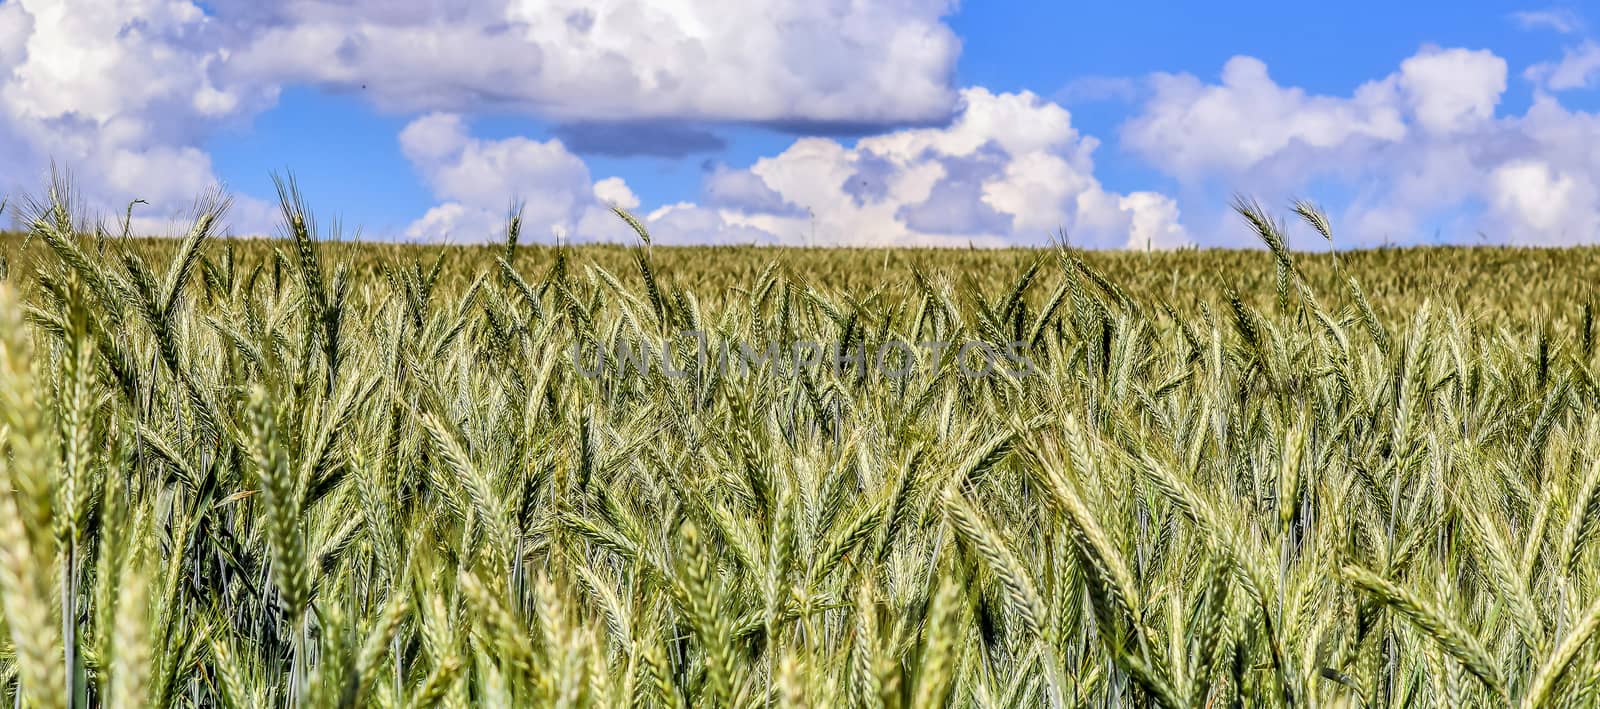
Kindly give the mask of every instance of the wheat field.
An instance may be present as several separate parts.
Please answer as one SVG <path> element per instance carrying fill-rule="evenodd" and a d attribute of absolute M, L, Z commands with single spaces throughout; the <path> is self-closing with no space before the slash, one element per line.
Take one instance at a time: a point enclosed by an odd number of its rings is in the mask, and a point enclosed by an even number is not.
<path fill-rule="evenodd" d="M 25 231 L 5 237 L 0 288 L 0 687 L 21 706 L 451 706 L 1062 706 L 1591 706 L 1600 701 L 1600 416 L 1590 284 L 1600 277 L 1595 250 L 1432 249 L 1291 254 L 1272 215 L 1248 201 L 1236 206 L 1266 250 L 1101 254 L 1073 251 L 656 249 L 641 226 L 637 245 L 554 248 L 520 245 L 514 214 L 502 245 L 433 248 L 348 244 L 317 224 L 292 184 L 282 184 L 283 240 L 217 239 L 226 201 L 202 200 L 183 239 L 143 241 L 81 219 L 61 188 L 11 207 Z M 718 366 L 738 344 L 803 341 L 881 350 L 888 342 L 1019 343 L 1034 371 L 968 374 L 953 346 L 898 377 L 875 367 L 810 367 L 776 358 L 743 367 Z M 582 355 L 649 342 L 710 350 L 676 371 L 587 368 Z M 1294 218 L 1336 240 L 1320 211 L 1298 204 Z"/>

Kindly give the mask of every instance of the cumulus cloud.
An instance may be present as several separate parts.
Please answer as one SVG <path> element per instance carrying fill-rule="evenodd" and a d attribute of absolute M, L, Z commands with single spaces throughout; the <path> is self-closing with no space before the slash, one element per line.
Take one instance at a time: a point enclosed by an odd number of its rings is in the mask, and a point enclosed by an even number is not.
<path fill-rule="evenodd" d="M 1492 208 L 1512 221 L 1523 223 L 1544 232 L 1571 227 L 1594 229 L 1594 210 L 1582 208 L 1584 204 L 1594 204 L 1593 185 L 1570 174 L 1557 171 L 1547 162 L 1531 159 L 1523 159 L 1507 163 L 1495 169 L 1490 175 Z"/>
<path fill-rule="evenodd" d="M 623 207 L 637 206 L 638 199 L 621 178 L 611 177 L 594 182 L 585 163 L 556 139 L 541 141 L 520 137 L 486 141 L 472 136 L 464 118 L 458 114 L 432 113 L 412 121 L 399 134 L 400 149 L 441 202 L 405 229 L 406 238 L 423 241 L 480 242 L 500 238 L 513 201 L 522 208 L 524 233 L 530 240 L 548 242 L 559 238 L 578 240 L 621 240 L 627 232 L 607 208 L 611 202 Z"/>
<path fill-rule="evenodd" d="M 196 195 L 217 182 L 209 156 L 198 147 L 213 125 L 272 101 L 273 88 L 237 87 L 216 81 L 215 70 L 226 54 L 216 39 L 202 39 L 213 32 L 213 21 L 194 3 L 175 0 L 17 0 L 0 4 L 0 148 L 8 157 L 0 166 L 0 191 L 34 190 L 42 184 L 52 160 L 69 169 L 91 209 L 108 213 L 137 198 L 152 203 L 143 210 L 150 225 L 172 219 L 189 206 Z M 261 232 L 269 227 L 266 206 L 246 198 L 237 199 L 232 224 L 240 231 Z"/>
<path fill-rule="evenodd" d="M 517 136 L 493 141 L 474 137 L 465 118 L 458 114 L 432 113 L 414 120 L 399 133 L 401 150 L 440 202 L 404 229 L 405 239 L 424 242 L 479 243 L 501 239 L 513 203 L 522 209 L 524 240 L 540 243 L 631 242 L 638 236 L 610 210 L 612 206 L 636 211 L 641 201 L 622 178 L 613 176 L 594 181 L 586 164 L 558 139 L 538 140 Z M 773 243 L 772 234 L 733 222 L 726 210 L 683 203 L 659 207 L 646 214 L 635 214 L 649 227 L 653 242 L 664 245 Z"/>
<path fill-rule="evenodd" d="M 530 222 L 562 215 L 593 191 L 588 169 L 582 160 L 568 151 L 559 140 L 540 141 L 519 137 L 495 141 L 476 140 L 469 135 L 465 121 L 460 115 L 435 113 L 420 118 L 407 125 L 399 137 L 402 152 L 414 164 L 437 196 L 447 200 L 466 201 L 485 195 L 526 197 Z"/>
<path fill-rule="evenodd" d="M 734 212 L 703 207 L 690 203 L 677 203 L 658 208 L 645 217 L 655 242 L 670 245 L 695 244 L 724 245 L 768 245 L 780 243 L 778 238 L 770 232 L 748 224 L 739 223 Z"/>
<path fill-rule="evenodd" d="M 1532 106 L 1521 116 L 1502 114 L 1509 66 L 1491 51 L 1429 47 L 1345 95 L 1319 95 L 1274 78 L 1260 59 L 1235 57 L 1216 80 L 1162 73 L 1133 88 L 1119 79 L 1083 79 L 1060 95 L 1080 99 L 1144 97 L 1120 134 L 1124 146 L 1176 180 L 1187 207 L 1161 193 L 1108 190 L 1095 175 L 1098 140 L 1078 133 L 1066 108 L 1028 92 L 955 91 L 950 83 L 960 43 L 945 23 L 955 0 L 901 0 L 701 2 L 692 0 L 466 0 L 457 3 L 381 0 L 0 0 L 0 193 L 38 187 L 53 160 L 72 169 L 92 207 L 113 214 L 134 197 L 148 200 L 141 222 L 160 232 L 218 177 L 204 146 L 223 127 L 247 124 L 292 84 L 359 93 L 379 108 L 415 115 L 398 142 L 437 203 L 406 230 L 414 238 L 484 239 L 499 234 L 511 198 L 524 198 L 529 238 L 627 239 L 607 205 L 642 210 L 660 240 L 842 244 L 1040 244 L 1062 230 L 1077 244 L 1107 246 L 1232 242 L 1241 230 L 1221 228 L 1222 187 L 1273 199 L 1331 190 L 1347 243 L 1369 243 L 1443 226 L 1484 230 L 1506 240 L 1551 244 L 1594 239 L 1600 176 L 1597 115 L 1563 106 L 1556 93 L 1600 84 L 1600 49 L 1590 40 L 1568 48 L 1560 59 L 1518 70 L 1536 84 Z M 813 134 L 747 166 L 711 169 L 696 204 L 646 205 L 621 178 L 592 176 L 582 155 L 684 155 L 724 149 L 719 125 L 751 124 Z M 534 115 L 554 124 L 549 138 L 479 139 L 462 117 L 482 113 Z M 271 207 L 241 196 L 230 217 L 236 232 L 271 233 Z M 1576 34 L 1586 31 L 1571 12 L 1541 11 L 1516 15 L 1522 25 Z"/>
<path fill-rule="evenodd" d="M 1207 84 L 1191 74 L 1157 74 L 1151 78 L 1153 95 L 1139 114 L 1123 127 L 1123 139 L 1128 145 L 1182 178 L 1196 178 L 1218 171 L 1239 173 L 1290 151 L 1328 149 L 1349 143 L 1399 140 L 1407 131 L 1393 85 L 1363 84 L 1350 99 L 1309 95 L 1300 88 L 1281 86 L 1270 77 L 1264 62 L 1250 57 L 1234 57 L 1224 65 L 1220 84 Z"/>
<path fill-rule="evenodd" d="M 1404 60 L 1394 80 L 1401 90 L 1410 114 L 1423 129 L 1432 133 L 1445 134 L 1466 131 L 1480 125 L 1491 117 L 1506 87 L 1507 65 L 1503 59 L 1486 50 L 1446 49 L 1426 48 L 1417 54 Z"/>
<path fill-rule="evenodd" d="M 467 0 L 453 4 L 410 0 L 298 0 L 280 3 L 230 0 L 7 0 L 0 2 L 0 154 L 0 191 L 11 192 L 39 185 L 52 159 L 72 168 L 96 206 L 108 208 L 138 197 L 152 202 L 151 210 L 174 211 L 217 178 L 203 146 L 219 127 L 242 124 L 274 104 L 281 89 L 296 84 L 358 93 L 381 109 L 411 113 L 519 113 L 554 120 L 566 151 L 579 153 L 680 155 L 723 148 L 713 128 L 721 123 L 866 127 L 872 130 L 941 121 L 955 108 L 956 95 L 949 83 L 960 44 L 943 19 L 954 10 L 953 0 L 827 3 L 792 0 L 737 2 L 614 0 Z M 235 215 L 271 211 L 239 208 Z"/>
<path fill-rule="evenodd" d="M 980 87 L 962 91 L 962 110 L 948 127 L 908 129 L 862 138 L 850 147 L 828 138 L 801 138 L 780 154 L 761 159 L 744 171 L 714 171 L 707 184 L 742 187 L 731 191 L 760 197 L 723 202 L 725 220 L 764 231 L 785 244 L 983 245 L 1044 244 L 1061 230 L 1080 245 L 1116 247 L 1132 244 L 1165 247 L 1180 245 L 1188 239 L 1172 199 L 1149 191 L 1125 195 L 1107 191 L 1094 176 L 1092 154 L 1099 142 L 1074 130 L 1068 111 L 1029 92 L 995 94 Z"/>
<path fill-rule="evenodd" d="M 1154 76 L 1150 100 L 1121 128 L 1124 143 L 1151 164 L 1182 181 L 1187 195 L 1220 204 L 1223 196 L 1213 193 L 1219 184 L 1281 202 L 1316 189 L 1347 195 L 1338 224 L 1344 245 L 1417 240 L 1432 227 L 1486 232 L 1500 241 L 1553 244 L 1595 240 L 1600 158 L 1591 148 L 1600 137 L 1600 116 L 1567 109 L 1549 94 L 1541 94 L 1522 117 L 1496 114 L 1506 87 L 1507 63 L 1488 51 L 1425 47 L 1387 76 L 1358 86 L 1349 96 L 1316 95 L 1276 82 L 1257 58 L 1237 57 L 1226 63 L 1219 83 L 1211 84 L 1187 74 Z M 1249 236 L 1214 210 L 1199 221 L 1218 225 L 1199 235 L 1206 243 L 1238 243 Z"/>
<path fill-rule="evenodd" d="M 296 81 L 365 91 L 383 106 L 400 110 L 523 110 L 563 120 L 683 119 L 756 122 L 815 121 L 871 122 L 880 125 L 936 120 L 947 116 L 956 98 L 948 85 L 960 43 L 942 19 L 954 9 L 951 0 L 822 3 L 800 0 L 705 2 L 698 0 L 471 0 L 448 4 L 383 0 L 302 0 L 264 8 L 253 0 L 222 0 L 217 14 L 249 29 L 250 38 L 228 62 L 231 74 L 264 82 Z"/>
<path fill-rule="evenodd" d="M 782 152 L 742 169 L 717 164 L 705 177 L 700 203 L 672 203 L 640 215 L 657 243 L 703 243 L 853 245 L 1001 245 L 1046 243 L 1061 229 L 1078 245 L 1170 247 L 1187 241 L 1175 201 L 1153 192 L 1121 194 L 1106 191 L 1094 176 L 1091 155 L 1099 143 L 1075 131 L 1067 111 L 1028 92 L 997 94 L 974 87 L 963 92 L 962 111 L 948 127 L 899 130 L 860 139 L 851 147 L 831 138 L 800 138 Z M 579 240 L 625 240 L 632 237 L 605 208 L 609 202 L 631 209 L 639 200 L 619 177 L 594 182 L 583 162 L 558 139 L 541 141 L 520 137 L 489 141 L 473 137 L 461 115 L 439 113 L 417 119 L 400 133 L 401 148 L 441 202 L 406 231 L 411 238 L 467 241 L 495 238 L 503 225 L 508 194 L 526 198 L 525 233 L 534 238 L 564 237 Z"/>
<path fill-rule="evenodd" d="M 828 137 L 808 137 L 746 169 L 721 169 L 708 176 L 700 204 L 668 205 L 646 215 L 661 240 L 849 243 L 1006 243 L 1018 237 L 1038 243 L 1060 228 L 1100 243 L 1121 244 L 1137 223 L 1162 222 L 1156 233 L 1181 235 L 1174 206 L 1151 194 L 1137 200 L 1105 192 L 1092 175 L 1095 140 L 1077 135 L 1065 110 L 1030 93 L 955 92 L 949 83 L 960 44 L 944 22 L 953 0 L 829 3 L 789 0 L 702 2 L 475 0 L 449 4 L 357 0 L 260 3 L 237 0 L 11 0 L 0 4 L 0 146 L 10 158 L 0 169 L 0 190 L 36 185 L 52 158 L 74 168 L 98 207 L 109 211 L 136 197 L 152 202 L 150 220 L 174 213 L 217 180 L 204 143 L 222 126 L 245 123 L 275 103 L 281 88 L 298 83 L 358 92 L 382 109 L 421 113 L 399 136 L 399 146 L 438 202 L 404 231 L 409 238 L 479 240 L 497 236 L 512 198 L 523 198 L 529 238 L 625 239 L 607 205 L 639 207 L 639 199 L 620 178 L 594 179 L 580 154 L 682 154 L 723 148 L 714 126 L 730 123 L 863 135 L 852 147 Z M 462 116 L 485 111 L 527 113 L 556 121 L 553 138 L 480 139 Z M 271 208 L 243 197 L 233 213 L 254 233 L 272 232 Z"/>
<path fill-rule="evenodd" d="M 609 177 L 596 182 L 594 186 L 594 194 L 602 202 L 629 210 L 636 209 L 640 204 L 640 200 L 620 177 Z"/>

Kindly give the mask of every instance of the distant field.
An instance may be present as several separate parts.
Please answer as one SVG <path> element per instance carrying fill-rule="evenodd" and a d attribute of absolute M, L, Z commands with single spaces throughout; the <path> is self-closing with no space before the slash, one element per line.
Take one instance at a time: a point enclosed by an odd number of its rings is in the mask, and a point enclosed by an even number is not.
<path fill-rule="evenodd" d="M 1507 325 L 1569 324 L 1600 291 L 1600 248 L 1417 247 L 1299 254 L 1295 259 L 1309 285 L 1332 304 L 1348 305 L 1348 278 L 1357 278 L 1370 302 L 1384 319 L 1405 317 L 1423 300 Z M 775 263 L 794 278 L 839 293 L 863 297 L 875 291 L 892 302 L 915 296 L 912 270 L 950 279 L 953 285 L 1006 288 L 1036 260 L 1054 261 L 1053 251 L 1029 249 L 826 249 L 767 247 L 656 247 L 653 261 L 662 275 L 708 304 L 739 297 L 738 288 Z M 1267 307 L 1276 299 L 1276 266 L 1265 249 L 1136 252 L 1124 251 L 1080 251 L 1073 254 L 1131 295 L 1152 302 L 1166 302 L 1186 310 L 1198 303 L 1223 304 L 1231 287 L 1248 304 Z M 379 273 L 385 265 L 443 258 L 443 281 L 464 284 L 480 273 L 494 271 L 502 246 L 418 246 L 363 242 L 324 245 L 325 250 L 359 273 Z M 632 286 L 638 283 L 631 249 L 622 245 L 583 245 L 564 249 L 571 263 L 598 265 Z M 291 255 L 283 241 L 217 239 L 207 251 L 214 261 L 231 249 L 242 264 L 270 264 L 273 249 Z M 560 248 L 523 245 L 511 257 L 519 268 L 535 271 L 549 267 Z M 0 245 L 14 263 L 36 258 L 48 251 L 40 241 L 21 254 L 24 234 L 0 234 Z M 158 263 L 168 259 L 177 240 L 155 239 L 134 241 L 131 248 Z M 1045 268 L 1026 296 L 1041 300 L 1060 279 L 1060 268 Z"/>
<path fill-rule="evenodd" d="M 189 706 L 1419 706 L 1594 706 L 1600 685 L 1600 398 L 1592 304 L 1600 251 L 1442 248 L 1306 254 L 1278 250 L 1139 253 L 493 246 L 441 248 L 322 243 L 307 229 L 284 241 L 216 241 L 202 222 L 185 241 L 101 240 L 75 235 L 65 217 L 3 240 L 7 274 L 0 291 L 0 590 L 6 623 L 0 681 L 36 705 Z"/>

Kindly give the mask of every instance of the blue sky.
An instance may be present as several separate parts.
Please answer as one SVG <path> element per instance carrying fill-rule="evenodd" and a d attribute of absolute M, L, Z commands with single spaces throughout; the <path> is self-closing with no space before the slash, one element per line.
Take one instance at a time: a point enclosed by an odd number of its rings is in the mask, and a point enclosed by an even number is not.
<path fill-rule="evenodd" d="M 0 190 L 34 190 L 51 160 L 72 170 L 92 204 L 108 211 L 136 196 L 151 201 L 140 224 L 159 233 L 208 183 L 223 183 L 237 198 L 231 223 L 239 233 L 272 229 L 271 173 L 292 170 L 319 210 L 371 238 L 464 241 L 489 239 L 513 197 L 526 200 L 534 240 L 626 238 L 604 209 L 611 202 L 637 211 L 667 243 L 1038 244 L 1057 232 L 1094 247 L 1161 247 L 1250 243 L 1225 210 L 1232 193 L 1245 191 L 1275 206 L 1306 195 L 1326 204 L 1346 245 L 1449 242 L 1568 243 L 1600 241 L 1599 10 L 1576 5 L 1511 3 L 952 3 L 945 0 L 696 2 L 469 0 L 447 14 L 427 2 L 362 0 L 257 7 L 242 0 L 0 0 L 0 152 L 18 156 L 0 167 Z"/>

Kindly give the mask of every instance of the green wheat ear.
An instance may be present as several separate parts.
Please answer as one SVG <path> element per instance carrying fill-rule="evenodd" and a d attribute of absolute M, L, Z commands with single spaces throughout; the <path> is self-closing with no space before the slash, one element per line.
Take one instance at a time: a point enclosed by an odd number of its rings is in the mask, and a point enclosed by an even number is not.
<path fill-rule="evenodd" d="M 551 706 L 1593 706 L 1600 700 L 1600 379 L 1593 370 L 1592 283 L 1600 266 L 1587 252 L 1434 249 L 1292 253 L 1288 227 L 1251 199 L 1239 199 L 1240 236 L 1261 240 L 1260 251 L 1093 252 L 654 248 L 645 219 L 616 211 L 639 237 L 633 244 L 541 247 L 521 238 L 545 227 L 513 206 L 495 243 L 473 248 L 337 242 L 334 224 L 319 228 L 293 180 L 281 180 L 284 239 L 215 243 L 226 199 L 212 194 L 180 239 L 148 240 L 85 220 L 61 176 L 37 199 L 20 200 L 22 232 L 0 241 L 0 575 L 0 699 L 24 706 Z M 1021 344 L 1038 371 L 976 378 L 960 371 L 956 349 L 918 351 L 912 377 L 855 376 L 778 357 L 749 368 L 715 368 L 718 352 L 843 342 L 875 348 L 891 342 Z M 713 361 L 684 374 L 585 375 L 571 360 L 573 344 L 614 353 L 621 344 L 684 342 L 687 327 L 707 334 Z M 1293 226 L 1333 242 L 1329 215 L 1302 200 Z"/>
<path fill-rule="evenodd" d="M 64 665 L 64 645 L 61 627 L 56 618 L 60 611 L 52 602 L 56 547 L 51 533 L 56 480 L 53 450 L 41 406 L 31 332 L 22 319 L 23 307 L 9 287 L 0 286 L 0 436 L 6 455 L 0 458 L 0 597 L 12 643 L 19 686 L 16 691 L 34 705 L 48 707 L 64 706 L 69 692 Z"/>
<path fill-rule="evenodd" d="M 148 540 L 153 539 L 147 516 L 143 517 L 128 528 L 132 535 L 117 580 L 120 587 L 116 600 L 116 613 L 112 632 L 113 668 L 109 694 L 112 704 L 119 706 L 140 706 L 151 701 L 149 692 L 153 663 L 153 650 L 151 646 L 151 580 L 154 575 L 150 565 L 153 551 L 147 547 Z"/>
<path fill-rule="evenodd" d="M 637 235 L 642 243 L 647 247 L 651 245 L 651 238 L 649 232 L 642 222 L 625 209 L 613 204 L 610 208 L 612 212 L 624 221 Z"/>

